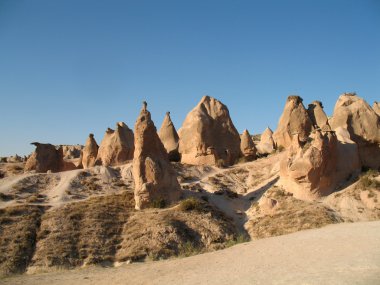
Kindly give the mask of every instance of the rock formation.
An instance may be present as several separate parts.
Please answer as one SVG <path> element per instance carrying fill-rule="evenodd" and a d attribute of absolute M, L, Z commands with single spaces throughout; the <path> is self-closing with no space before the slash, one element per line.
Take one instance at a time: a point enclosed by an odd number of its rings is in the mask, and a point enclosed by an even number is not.
<path fill-rule="evenodd" d="M 231 165 L 240 157 L 240 137 L 230 117 L 229 112 L 227 107 L 219 101 L 209 96 L 204 96 L 195 108 L 187 115 L 183 124 L 179 132 L 180 141 L 179 142 L 179 151 L 181 155 L 181 162 L 196 165 L 211 165 L 218 164 Z"/>
<path fill-rule="evenodd" d="M 99 147 L 96 142 L 93 134 L 89 134 L 89 136 L 87 140 L 84 148 L 81 155 L 81 160 L 80 164 L 84 169 L 95 166 Z"/>
<path fill-rule="evenodd" d="M 372 108 L 373 108 L 373 109 L 378 116 L 380 116 L 380 102 L 377 102 L 375 101 Z"/>
<path fill-rule="evenodd" d="M 141 209 L 149 207 L 154 203 L 164 201 L 167 205 L 179 199 L 180 193 L 180 187 L 178 182 L 176 173 L 170 163 L 166 150 L 159 137 L 155 126 L 151 118 L 150 112 L 146 108 L 146 103 L 145 103 L 135 124 L 135 147 L 133 163 L 133 176 L 135 184 L 135 209 Z"/>
<path fill-rule="evenodd" d="M 83 146 L 81 145 L 60 145 L 55 147 L 58 149 L 61 147 L 62 147 L 64 160 L 65 159 L 72 159 L 79 158 L 83 149 Z"/>
<path fill-rule="evenodd" d="M 284 110 L 281 116 L 276 130 L 273 135 L 273 138 L 275 142 L 277 147 L 281 146 L 287 148 L 292 144 L 292 136 L 297 133 L 301 143 L 305 143 L 312 129 L 312 122 L 303 104 L 302 103 L 303 99 L 298 96 L 288 96 L 286 104 Z"/>
<path fill-rule="evenodd" d="M 256 158 L 256 153 L 257 151 L 255 145 L 249 132 L 247 131 L 249 130 L 244 130 L 243 134 L 241 136 L 241 144 L 240 146 L 242 155 L 246 158 L 250 160 L 252 160 Z"/>
<path fill-rule="evenodd" d="M 119 122 L 116 126 L 116 131 L 108 128 L 105 134 L 98 151 L 97 159 L 97 163 L 104 165 L 102 166 L 118 165 L 122 164 L 128 161 L 133 159 L 134 147 L 134 137 L 133 132 L 124 122 Z"/>
<path fill-rule="evenodd" d="M 72 170 L 76 168 L 73 163 L 65 162 L 63 159 L 63 150 L 61 146 L 58 150 L 54 145 L 48 144 L 44 144 L 35 142 L 31 144 L 36 146 L 36 150 L 28 159 L 25 166 L 25 170 L 28 171 L 34 170 L 40 173 L 44 173 L 48 171 L 55 172 L 65 171 L 68 170 Z"/>
<path fill-rule="evenodd" d="M 275 149 L 275 143 L 273 139 L 273 132 L 268 126 L 261 135 L 261 138 L 259 144 L 258 143 L 256 147 L 258 153 L 263 155 L 272 153 Z"/>
<path fill-rule="evenodd" d="M 313 139 L 306 144 L 301 142 L 297 133 L 293 137 L 292 144 L 288 150 L 287 155 L 282 159 L 280 169 L 280 179 L 279 183 L 289 192 L 293 193 L 296 198 L 310 200 L 318 197 L 327 195 L 334 191 L 337 181 L 334 176 L 337 163 L 337 138 L 333 132 L 329 132 L 322 134 L 318 129 L 313 135 Z"/>
<path fill-rule="evenodd" d="M 167 112 L 163 122 L 159 131 L 159 136 L 168 154 L 168 156 L 170 161 L 180 161 L 180 156 L 178 151 L 179 145 L 179 137 L 172 121 L 170 117 L 170 112 Z"/>
<path fill-rule="evenodd" d="M 331 129 L 328 122 L 328 118 L 323 109 L 323 104 L 319 101 L 313 101 L 310 105 L 309 103 L 308 109 L 307 111 L 314 127 L 314 128 L 318 129 L 317 128 L 329 130 Z"/>
<path fill-rule="evenodd" d="M 339 97 L 334 109 L 334 113 L 330 123 L 331 127 L 335 130 L 339 127 L 346 129 L 349 133 L 351 140 L 357 143 L 362 166 L 377 169 L 380 167 L 380 118 L 364 99 L 359 97 L 354 93 L 345 93 Z"/>

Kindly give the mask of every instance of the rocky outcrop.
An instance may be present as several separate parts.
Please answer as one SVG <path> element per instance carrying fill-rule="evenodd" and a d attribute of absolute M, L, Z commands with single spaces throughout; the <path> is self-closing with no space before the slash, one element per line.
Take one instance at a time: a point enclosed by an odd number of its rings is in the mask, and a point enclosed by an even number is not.
<path fill-rule="evenodd" d="M 373 108 L 373 109 L 378 116 L 380 116 L 380 102 L 377 102 L 375 101 L 372 108 Z"/>
<path fill-rule="evenodd" d="M 229 112 L 227 107 L 219 101 L 209 96 L 204 96 L 195 108 L 187 115 L 183 124 L 179 132 L 180 141 L 179 142 L 179 151 L 181 154 L 181 162 L 196 165 L 211 165 L 218 164 L 231 165 L 240 157 L 240 137 L 230 117 Z"/>
<path fill-rule="evenodd" d="M 337 138 L 333 132 L 322 133 L 317 130 L 313 135 L 313 139 L 306 144 L 300 141 L 299 135 L 294 134 L 292 144 L 288 150 L 287 154 L 281 162 L 280 169 L 280 179 L 279 183 L 289 192 L 293 193 L 296 198 L 310 200 L 333 193 L 337 182 L 334 176 L 337 163 Z"/>
<path fill-rule="evenodd" d="M 288 96 L 286 104 L 284 110 L 281 116 L 276 130 L 273 135 L 273 138 L 275 142 L 277 147 L 283 146 L 281 147 L 288 148 L 292 143 L 292 135 L 298 134 L 299 139 L 301 143 L 305 143 L 312 129 L 312 122 L 302 102 L 304 100 L 298 96 Z"/>
<path fill-rule="evenodd" d="M 176 173 L 170 163 L 166 150 L 159 137 L 155 126 L 151 118 L 151 114 L 146 108 L 146 103 L 145 103 L 135 124 L 135 147 L 133 163 L 133 176 L 135 184 L 135 190 L 134 194 L 135 200 L 135 209 L 142 209 L 152 206 L 152 204 L 164 201 L 165 204 L 169 204 L 179 199 L 180 193 L 180 187 L 178 182 Z"/>
<path fill-rule="evenodd" d="M 260 142 L 256 145 L 257 151 L 259 154 L 263 155 L 272 153 L 275 149 L 275 143 L 273 137 L 273 132 L 268 126 L 261 135 L 261 137 Z"/>
<path fill-rule="evenodd" d="M 64 159 L 71 159 L 80 158 L 81 153 L 83 149 L 83 146 L 81 145 L 60 145 L 55 147 L 58 149 L 61 147 L 62 147 L 63 155 Z"/>
<path fill-rule="evenodd" d="M 105 134 L 100 146 L 98 150 L 97 161 L 98 164 L 102 164 L 104 166 L 110 166 L 119 165 L 125 163 L 129 160 L 133 160 L 134 146 L 134 137 L 133 132 L 124 122 L 119 122 L 116 126 L 116 131 L 108 128 Z"/>
<path fill-rule="evenodd" d="M 179 137 L 172 121 L 170 116 L 170 112 L 167 112 L 160 129 L 159 132 L 159 136 L 168 154 L 169 160 L 172 161 L 180 161 L 180 156 L 178 151 L 179 145 Z"/>
<path fill-rule="evenodd" d="M 80 165 L 85 169 L 95 166 L 99 147 L 96 142 L 93 134 L 89 134 L 89 136 L 87 140 L 84 148 L 81 155 L 81 160 Z"/>
<path fill-rule="evenodd" d="M 11 163 L 23 162 L 24 160 L 23 158 L 16 154 L 13 156 L 11 156 L 5 159 L 6 162 Z"/>
<path fill-rule="evenodd" d="M 57 172 L 76 169 L 75 164 L 68 162 L 63 161 L 63 151 L 62 147 L 56 149 L 55 145 L 49 144 L 44 144 L 35 142 L 31 144 L 36 146 L 36 150 L 28 159 L 25 166 L 25 171 L 31 171 L 33 170 L 39 173 L 45 173 L 48 171 Z"/>
<path fill-rule="evenodd" d="M 249 130 L 244 130 L 243 134 L 241 136 L 241 145 L 240 145 L 242 156 L 250 160 L 252 160 L 256 158 L 256 153 L 257 151 L 255 145 L 249 132 L 247 131 Z"/>
<path fill-rule="evenodd" d="M 335 130 L 339 127 L 346 129 L 349 133 L 351 140 L 357 143 L 359 150 L 359 154 L 361 163 L 364 167 L 368 167 L 376 169 L 380 168 L 380 118 L 368 104 L 367 102 L 353 93 L 345 93 L 339 97 L 334 109 L 334 113 L 330 123 L 331 127 Z"/>
<path fill-rule="evenodd" d="M 331 129 L 328 122 L 328 118 L 323 109 L 323 107 L 322 102 L 318 101 L 313 101 L 312 103 L 308 105 L 308 109 L 307 111 L 314 127 L 314 128 L 318 129 L 318 128 L 326 130 L 330 130 Z"/>
<path fill-rule="evenodd" d="M 295 197 L 300 199 L 311 200 L 328 195 L 336 190 L 340 186 L 344 185 L 355 177 L 360 173 L 361 169 L 357 144 L 351 140 L 348 131 L 342 128 L 338 128 L 336 132 L 317 130 L 311 134 L 309 141 L 305 144 L 301 143 L 297 135 L 294 135 L 292 144 L 283 158 L 280 163 L 280 183 L 286 191 L 293 193 Z"/>

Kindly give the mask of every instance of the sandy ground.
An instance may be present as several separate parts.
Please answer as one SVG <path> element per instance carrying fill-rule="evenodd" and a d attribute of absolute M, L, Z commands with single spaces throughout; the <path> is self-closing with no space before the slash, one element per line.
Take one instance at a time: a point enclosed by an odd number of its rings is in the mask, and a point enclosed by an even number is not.
<path fill-rule="evenodd" d="M 89 284 L 93 285 L 102 284 L 216 284 L 352 284 L 380 284 L 380 221 L 359 223 L 330 225 L 324 228 L 304 231 L 282 236 L 264 239 L 242 244 L 224 250 L 186 258 L 146 263 L 123 265 L 116 268 L 104 268 L 94 267 L 69 271 L 64 271 L 35 275 L 29 275 L 17 276 L 1 280 L 0 284 L 34 284 L 39 285 L 50 284 Z"/>

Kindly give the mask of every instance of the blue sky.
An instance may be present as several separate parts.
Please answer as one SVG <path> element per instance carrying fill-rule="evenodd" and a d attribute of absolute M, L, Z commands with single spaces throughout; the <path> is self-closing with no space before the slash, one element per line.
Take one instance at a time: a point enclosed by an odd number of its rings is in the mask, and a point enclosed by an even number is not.
<path fill-rule="evenodd" d="M 83 144 L 91 131 L 99 144 L 107 127 L 114 127 L 117 121 L 124 121 L 132 129 L 143 100 L 147 100 L 155 125 L 159 128 L 166 111 L 170 110 L 176 127 L 180 127 L 186 115 L 206 93 L 228 105 L 234 123 L 240 132 L 246 128 L 253 134 L 262 132 L 267 125 L 275 129 L 288 94 L 297 94 L 303 97 L 305 106 L 313 100 L 321 100 L 330 116 L 339 94 L 348 91 L 355 91 L 372 105 L 374 100 L 380 100 L 380 0 L 333 0 L 225 1 L 221 0 L 181 1 L 148 1 L 32 0 L 0 0 L 0 99 L 1 104 L 0 143 L 0 156 L 30 153 L 34 148 L 28 144 L 35 141 L 57 144 Z"/>

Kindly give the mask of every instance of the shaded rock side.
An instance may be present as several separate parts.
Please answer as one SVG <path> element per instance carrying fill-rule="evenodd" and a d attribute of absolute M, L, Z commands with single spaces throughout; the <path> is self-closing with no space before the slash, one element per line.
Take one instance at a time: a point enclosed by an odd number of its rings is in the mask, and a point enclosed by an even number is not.
<path fill-rule="evenodd" d="M 133 160 L 134 146 L 134 135 L 132 130 L 123 122 L 116 123 L 116 129 L 114 130 L 108 128 L 106 132 L 98 150 L 97 163 L 101 164 L 104 166 L 110 166 L 119 165 L 125 163 L 129 160 Z"/>
<path fill-rule="evenodd" d="M 53 144 L 46 144 L 35 142 L 31 144 L 36 146 L 36 149 L 28 159 L 25 165 L 25 171 L 31 171 L 33 170 L 39 173 L 45 173 L 48 171 L 57 172 L 76 169 L 76 166 L 72 163 L 63 161 L 63 150 L 61 146 L 58 150 Z"/>
<path fill-rule="evenodd" d="M 334 113 L 330 123 L 331 126 L 334 130 L 341 126 L 349 132 L 351 140 L 352 140 L 358 144 L 360 158 L 362 166 L 377 169 L 380 167 L 380 118 L 364 99 L 359 97 L 354 93 L 345 93 L 339 97 L 334 109 Z"/>
<path fill-rule="evenodd" d="M 64 160 L 65 159 L 71 159 L 80 158 L 81 152 L 83 150 L 83 146 L 81 145 L 60 145 L 55 147 L 58 149 L 60 147 L 62 147 Z"/>
<path fill-rule="evenodd" d="M 373 108 L 373 109 L 378 116 L 380 116 L 380 102 L 377 102 L 375 101 L 372 108 Z"/>
<path fill-rule="evenodd" d="M 179 145 L 179 137 L 172 121 L 170 116 L 170 112 L 167 112 L 164 119 L 158 134 L 168 154 L 169 160 L 172 161 L 180 161 L 180 156 L 178 151 Z"/>
<path fill-rule="evenodd" d="M 243 134 L 241 136 L 241 144 L 240 146 L 242 155 L 247 158 L 251 159 L 255 159 L 256 157 L 256 153 L 257 151 L 255 145 L 249 132 L 247 131 L 249 130 L 244 130 Z"/>
<path fill-rule="evenodd" d="M 196 165 L 212 165 L 221 162 L 226 165 L 231 165 L 240 157 L 240 136 L 235 127 L 230 117 L 229 112 L 227 107 L 219 101 L 209 96 L 204 96 L 195 108 L 187 115 L 183 124 L 179 132 L 180 141 L 179 142 L 179 151 L 181 154 L 181 162 Z"/>
<path fill-rule="evenodd" d="M 261 135 L 261 138 L 259 143 L 256 147 L 259 154 L 268 154 L 272 153 L 275 149 L 275 143 L 273 137 L 273 132 L 268 126 Z"/>
<path fill-rule="evenodd" d="M 305 143 L 312 129 L 312 122 L 302 102 L 304 100 L 298 96 L 289 96 L 287 99 L 284 110 L 279 120 L 278 126 L 276 130 L 273 135 L 273 138 L 275 142 L 277 147 L 282 146 L 286 148 L 290 147 L 292 143 L 292 135 L 298 134 L 300 142 Z"/>
<path fill-rule="evenodd" d="M 318 101 L 313 101 L 312 103 L 308 105 L 308 109 L 307 111 L 311 120 L 313 124 L 313 127 L 317 129 L 318 128 L 322 129 L 329 130 L 331 129 L 328 122 L 328 118 L 323 109 L 323 107 L 322 102 Z"/>
<path fill-rule="evenodd" d="M 89 134 L 89 136 L 87 140 L 84 148 L 81 155 L 81 160 L 80 164 L 84 169 L 95 166 L 99 147 L 96 142 L 93 134 Z"/>
<path fill-rule="evenodd" d="M 146 108 L 145 104 L 135 124 L 135 147 L 133 163 L 133 176 L 135 184 L 135 190 L 134 194 L 135 200 L 135 209 L 141 209 L 149 207 L 154 203 L 164 200 L 167 205 L 179 199 L 180 195 L 180 187 L 178 182 L 176 173 L 170 163 L 166 150 L 159 137 L 155 126 L 151 118 L 150 112 Z"/>

